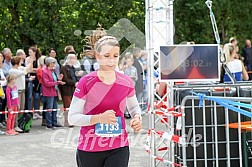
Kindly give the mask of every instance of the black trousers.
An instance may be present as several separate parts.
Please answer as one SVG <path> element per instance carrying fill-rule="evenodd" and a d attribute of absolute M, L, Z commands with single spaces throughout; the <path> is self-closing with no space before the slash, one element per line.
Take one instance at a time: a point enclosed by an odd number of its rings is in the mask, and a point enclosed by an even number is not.
<path fill-rule="evenodd" d="M 129 155 L 129 147 L 127 146 L 125 147 L 119 148 L 111 150 L 99 152 L 89 152 L 78 150 L 77 151 L 76 158 L 78 167 L 128 167 Z"/>

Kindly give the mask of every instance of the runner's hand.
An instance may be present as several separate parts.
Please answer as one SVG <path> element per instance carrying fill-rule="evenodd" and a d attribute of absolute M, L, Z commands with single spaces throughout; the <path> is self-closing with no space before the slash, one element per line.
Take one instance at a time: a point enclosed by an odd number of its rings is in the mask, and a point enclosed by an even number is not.
<path fill-rule="evenodd" d="M 116 122 L 116 118 L 115 113 L 117 113 L 113 110 L 108 110 L 103 113 L 99 115 L 99 123 L 108 124 L 115 124 Z"/>
<path fill-rule="evenodd" d="M 142 122 L 139 117 L 135 117 L 131 119 L 133 120 L 130 121 L 130 125 L 132 129 L 133 127 L 134 132 L 139 132 L 142 128 Z"/>

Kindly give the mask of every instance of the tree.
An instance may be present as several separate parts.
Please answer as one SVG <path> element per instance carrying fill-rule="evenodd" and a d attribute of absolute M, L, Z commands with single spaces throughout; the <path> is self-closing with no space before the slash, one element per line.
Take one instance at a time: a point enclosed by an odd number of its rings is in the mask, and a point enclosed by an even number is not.
<path fill-rule="evenodd" d="M 78 0 L 13 0 L 2 0 L 0 3 L 0 15 L 1 19 L 0 26 L 0 51 L 5 47 L 10 47 L 14 53 L 16 49 L 25 48 L 25 50 L 32 45 L 37 44 L 41 49 L 43 54 L 48 54 L 48 49 L 52 47 L 56 49 L 59 56 L 64 57 L 63 51 L 65 46 L 70 44 L 74 45 L 77 52 L 82 52 L 83 43 L 82 40 L 85 36 L 85 30 L 95 30 L 98 22 L 107 30 L 119 20 L 123 18 L 129 19 L 141 32 L 145 33 L 145 1 L 143 0 Z M 197 43 L 215 43 L 211 22 L 209 15 L 209 10 L 205 4 L 205 1 L 183 0 L 174 0 L 174 7 L 175 43 L 179 44 L 184 41 L 194 41 Z M 243 42 L 246 38 L 252 38 L 251 33 L 252 29 L 250 11 L 252 4 L 248 1 L 213 0 L 213 9 L 220 35 L 222 44 L 227 43 L 230 37 L 235 36 L 240 41 L 239 45 L 242 46 Z M 124 38 L 120 43 L 122 47 L 122 52 L 130 43 Z M 142 47 L 146 44 L 144 41 Z M 129 28 L 129 33 L 132 33 Z"/>
<path fill-rule="evenodd" d="M 215 43 L 215 39 L 213 33 L 211 22 L 209 15 L 209 10 L 205 4 L 205 1 L 179 0 L 174 0 L 175 20 L 175 27 L 176 31 L 175 35 L 176 43 L 179 43 L 183 41 L 194 41 L 197 43 Z M 248 1 L 243 1 L 215 0 L 212 4 L 212 9 L 215 15 L 216 20 L 222 44 L 227 43 L 230 37 L 236 37 L 240 41 L 239 45 L 243 47 L 243 41 L 248 38 L 251 39 L 252 30 L 251 23 L 252 19 L 249 12 L 252 7 L 252 4 Z"/>
<path fill-rule="evenodd" d="M 49 48 L 53 47 L 61 57 L 64 57 L 63 50 L 65 46 L 70 44 L 75 46 L 76 51 L 80 53 L 83 45 L 82 40 L 85 36 L 83 31 L 88 30 L 94 30 L 99 22 L 105 29 L 108 29 L 121 18 L 125 18 L 132 19 L 135 25 L 139 26 L 140 30 L 144 31 L 144 6 L 143 1 L 139 0 L 112 1 L 108 0 L 91 0 L 83 1 L 61 0 L 32 0 L 28 1 L 24 0 L 4 0 L 0 2 L 0 14 L 2 21 L 0 24 L 0 29 L 2 33 L 0 35 L 1 40 L 0 51 L 5 47 L 10 47 L 14 53 L 16 49 L 23 48 L 27 51 L 27 48 L 36 44 L 41 49 L 43 54 L 48 54 Z M 120 43 L 125 49 L 127 41 L 124 41 Z M 82 32 L 82 34 L 74 34 L 74 32 Z"/>

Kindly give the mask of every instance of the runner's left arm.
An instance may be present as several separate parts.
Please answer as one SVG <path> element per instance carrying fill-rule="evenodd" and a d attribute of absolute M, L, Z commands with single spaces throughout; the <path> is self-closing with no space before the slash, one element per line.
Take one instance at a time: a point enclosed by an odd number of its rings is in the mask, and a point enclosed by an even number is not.
<path fill-rule="evenodd" d="M 132 118 L 133 117 L 136 115 L 142 116 L 141 115 L 141 109 L 137 100 L 136 95 L 131 96 L 133 97 L 127 97 L 126 103 L 127 105 L 128 110 Z"/>

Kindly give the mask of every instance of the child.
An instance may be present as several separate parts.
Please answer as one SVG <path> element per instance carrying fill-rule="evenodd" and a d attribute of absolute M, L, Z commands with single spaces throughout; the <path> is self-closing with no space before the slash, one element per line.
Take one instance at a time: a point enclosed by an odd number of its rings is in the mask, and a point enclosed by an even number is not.
<path fill-rule="evenodd" d="M 7 127 L 6 135 L 16 135 L 19 133 L 14 130 L 14 127 L 16 114 L 10 112 L 15 111 L 19 110 L 18 109 L 19 101 L 18 95 L 18 91 L 17 88 L 15 84 L 16 80 L 16 76 L 11 74 L 10 73 L 7 77 L 7 83 L 6 92 L 7 104 L 8 110 Z"/>
<path fill-rule="evenodd" d="M 126 65 L 124 66 L 125 70 L 124 68 L 124 74 L 129 76 L 132 80 L 134 85 L 135 86 L 137 79 L 138 81 L 137 69 L 133 66 L 134 60 L 132 56 L 130 55 L 126 56 L 125 59 Z M 126 119 L 130 119 L 131 117 L 127 109 L 124 112 L 124 116 Z"/>
<path fill-rule="evenodd" d="M 129 57 L 127 57 L 126 60 L 126 67 L 124 71 L 124 74 L 129 76 L 132 80 L 135 87 L 135 84 L 138 79 L 137 73 L 137 69 L 133 66 L 134 60 L 133 58 Z"/>

